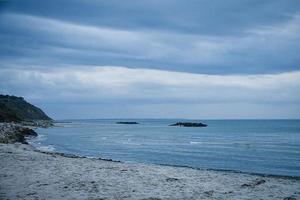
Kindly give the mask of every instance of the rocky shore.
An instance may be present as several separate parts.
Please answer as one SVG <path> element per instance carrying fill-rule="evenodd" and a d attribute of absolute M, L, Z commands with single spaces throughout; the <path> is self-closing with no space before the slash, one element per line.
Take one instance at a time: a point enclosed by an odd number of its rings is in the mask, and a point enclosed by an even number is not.
<path fill-rule="evenodd" d="M 0 123 L 0 143 L 7 143 L 5 144 L 18 142 L 20 143 L 27 144 L 26 139 L 26 138 L 35 137 L 37 136 L 37 133 L 33 130 L 38 127 L 47 128 L 53 126 L 53 122 L 49 120 L 38 120 L 36 121 L 24 121 L 16 123 L 14 122 L 8 123 L 4 122 Z"/>
<path fill-rule="evenodd" d="M 10 143 L 14 143 L 18 142 L 20 143 L 27 144 L 26 139 L 26 137 L 36 137 L 37 135 L 37 133 L 33 130 L 27 127 L 22 126 L 22 125 L 11 123 L 1 123 L 0 126 L 0 143 L 6 143 L 6 144 Z"/>
<path fill-rule="evenodd" d="M 0 94 L 0 143 L 14 143 L 18 142 L 27 144 L 26 139 L 28 137 L 36 137 L 37 133 L 33 130 L 37 127 L 48 128 L 53 126 L 53 120 L 48 116 L 39 108 L 33 105 L 28 102 L 22 97 L 13 96 L 9 95 L 4 95 Z"/>

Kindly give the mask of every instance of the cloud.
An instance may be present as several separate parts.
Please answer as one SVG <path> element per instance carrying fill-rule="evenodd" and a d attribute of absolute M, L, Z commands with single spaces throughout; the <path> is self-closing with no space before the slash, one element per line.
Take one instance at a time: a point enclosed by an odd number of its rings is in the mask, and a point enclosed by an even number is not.
<path fill-rule="evenodd" d="M 37 99 L 44 102 L 94 102 L 120 102 L 161 103 L 165 102 L 172 103 L 184 102 L 192 104 L 205 103 L 238 103 L 249 102 L 258 104 L 263 103 L 286 103 L 299 104 L 300 100 L 300 96 L 297 91 L 300 87 L 300 71 L 286 73 L 262 75 L 217 75 L 197 74 L 159 70 L 145 69 L 134 69 L 123 67 L 105 66 L 97 67 L 83 66 L 72 68 L 53 68 L 45 70 L 38 68 L 1 68 L 0 71 L 1 86 L 2 92 L 6 92 L 25 96 L 31 99 Z"/>
<path fill-rule="evenodd" d="M 197 117 L 201 116 L 230 117 L 252 116 L 257 117 L 299 117 L 300 109 L 298 91 L 299 87 L 300 39 L 300 4 L 293 0 L 278 1 L 266 0 L 230 0 L 226 1 L 194 0 L 189 1 L 177 0 L 154 1 L 132 0 L 122 2 L 117 0 L 101 1 L 62 0 L 58 1 L 25 0 L 16 2 L 10 1 L 1 8 L 0 19 L 0 92 L 23 96 L 32 102 L 43 107 L 48 112 L 64 117 L 66 112 L 71 117 L 105 117 L 152 116 L 171 117 L 176 116 Z"/>
<path fill-rule="evenodd" d="M 218 67 L 218 73 L 243 72 L 257 73 L 278 72 L 284 71 L 288 69 L 293 70 L 297 69 L 300 61 L 297 52 L 300 51 L 300 29 L 298 25 L 300 21 L 299 15 L 295 15 L 288 21 L 276 25 L 255 27 L 245 30 L 243 34 L 235 35 L 216 36 L 212 35 L 190 34 L 177 32 L 157 30 L 128 30 L 118 29 L 102 26 L 98 26 L 84 25 L 29 15 L 8 13 L 2 15 L 2 20 L 13 24 L 8 26 L 9 32 L 16 32 L 21 36 L 15 37 L 16 43 L 25 43 L 25 44 L 11 50 L 19 52 L 18 56 L 25 58 L 32 59 L 33 61 L 41 59 L 37 64 L 51 60 L 58 60 L 57 63 L 69 64 L 79 59 L 84 64 L 94 64 L 98 62 L 114 63 L 118 59 L 122 65 L 130 62 L 129 66 L 144 66 L 139 63 L 140 61 L 147 62 L 160 69 L 171 69 L 177 71 L 189 71 L 194 72 L 209 71 L 209 68 L 214 68 Z M 5 55 L 6 48 L 11 48 L 12 44 L 7 44 L 2 47 Z M 14 62 L 12 58 L 7 62 Z M 148 63 L 146 67 L 150 66 Z"/>
<path fill-rule="evenodd" d="M 130 0 L 123 2 L 117 0 L 101 1 L 64 0 L 54 1 L 27 0 L 18 2 L 10 1 L 6 10 L 13 12 L 47 17 L 63 21 L 68 21 L 96 26 L 100 26 L 113 27 L 117 29 L 126 29 L 167 30 L 184 33 L 194 33 L 208 35 L 220 35 L 237 34 L 256 25 L 270 25 L 285 21 L 292 15 L 299 12 L 300 4 L 294 0 L 277 1 L 271 0 L 246 0 L 242 1 L 238 0 L 217 1 L 205 0 L 192 0 L 188 1 L 180 0 L 166 0 L 162 1 L 156 0 L 149 1 L 145 0 Z"/>

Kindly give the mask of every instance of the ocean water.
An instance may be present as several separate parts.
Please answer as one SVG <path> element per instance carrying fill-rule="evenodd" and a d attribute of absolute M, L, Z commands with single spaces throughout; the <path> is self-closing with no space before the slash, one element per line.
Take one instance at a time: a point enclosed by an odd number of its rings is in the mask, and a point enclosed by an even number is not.
<path fill-rule="evenodd" d="M 129 162 L 132 162 L 186 166 L 204 169 L 229 170 L 233 170 L 251 173 L 255 173 L 290 176 L 296 176 L 300 177 L 300 120 L 173 120 L 164 119 L 156 120 L 143 120 L 139 119 L 131 120 L 106 120 L 69 120 L 56 123 L 56 127 L 45 129 L 38 129 L 39 136 L 29 142 L 40 149 L 44 150 L 76 154 L 85 156 L 98 157 Z M 208 124 L 208 127 L 195 128 L 167 126 L 178 121 L 183 121 L 202 122 Z M 136 121 L 141 124 L 133 125 L 116 124 L 117 121 Z"/>

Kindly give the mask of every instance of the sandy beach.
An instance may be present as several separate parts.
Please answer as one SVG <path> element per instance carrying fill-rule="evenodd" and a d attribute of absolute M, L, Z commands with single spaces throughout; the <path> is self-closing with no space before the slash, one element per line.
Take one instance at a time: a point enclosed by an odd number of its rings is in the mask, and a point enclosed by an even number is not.
<path fill-rule="evenodd" d="M 20 200 L 39 199 L 51 199 L 55 200 L 64 199 L 131 199 L 142 199 L 147 200 L 170 199 L 270 199 L 291 200 L 300 198 L 300 180 L 293 178 L 267 177 L 231 172 L 189 169 L 190 168 L 126 163 L 107 161 L 94 158 L 70 157 L 52 153 L 44 153 L 36 150 L 29 145 L 16 143 L 17 144 L 0 144 L 0 199 Z"/>
<path fill-rule="evenodd" d="M 0 0 L 0 200 L 300 200 L 300 0 L 113 0 Z"/>

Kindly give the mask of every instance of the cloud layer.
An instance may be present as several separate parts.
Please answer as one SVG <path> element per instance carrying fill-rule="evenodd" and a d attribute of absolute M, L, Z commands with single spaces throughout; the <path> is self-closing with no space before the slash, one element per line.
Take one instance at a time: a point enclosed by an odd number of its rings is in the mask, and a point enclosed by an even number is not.
<path fill-rule="evenodd" d="M 153 0 L 103 1 L 57 0 L 48 1 L 32 0 L 0 2 L 0 92 L 23 96 L 32 102 L 43 108 L 55 118 L 144 117 L 232 118 L 300 118 L 299 79 L 300 65 L 300 3 L 296 0 L 275 1 L 271 0 L 230 0 L 222 1 L 200 0 Z"/>
<path fill-rule="evenodd" d="M 84 66 L 73 68 L 53 68 L 50 70 L 45 70 L 38 68 L 4 68 L 0 69 L 0 79 L 3 80 L 0 84 L 0 88 L 10 88 L 2 90 L 1 93 L 11 93 L 24 96 L 35 102 L 52 103 L 56 102 L 74 104 L 110 104 L 111 107 L 121 104 L 134 106 L 141 105 L 145 106 L 166 104 L 175 106 L 179 105 L 184 109 L 184 104 L 191 106 L 208 105 L 215 106 L 219 104 L 237 105 L 246 103 L 260 105 L 272 104 L 276 107 L 286 104 L 292 104 L 299 108 L 300 96 L 297 91 L 300 87 L 300 71 L 279 74 L 259 75 L 218 75 L 196 74 L 158 70 L 144 69 L 132 69 L 124 67 L 103 66 L 99 67 L 91 67 Z"/>
<path fill-rule="evenodd" d="M 1 15 L 2 35 L 1 57 L 5 63 L 22 63 L 43 65 L 60 63 L 69 64 L 92 64 L 96 65 L 103 64 L 123 65 L 134 67 L 165 69 L 177 71 L 215 73 L 221 74 L 228 73 L 269 73 L 291 71 L 298 69 L 300 45 L 300 29 L 298 25 L 300 21 L 299 14 L 291 16 L 289 20 L 268 26 L 255 26 L 245 30 L 237 35 L 212 35 L 185 33 L 162 30 L 144 30 L 118 29 L 109 27 L 80 24 L 37 16 L 11 13 Z"/>
<path fill-rule="evenodd" d="M 300 71 L 276 74 L 260 75 L 217 75 L 197 74 L 147 69 L 133 69 L 124 67 L 104 66 L 95 67 L 87 66 L 73 67 L 45 69 L 38 67 L 32 67 L 26 70 L 18 68 L 0 68 L 0 82 L 1 93 L 6 93 L 20 95 L 41 106 L 55 118 L 116 117 L 165 117 L 172 118 L 177 117 L 200 118 L 299 118 L 300 100 L 299 90 L 300 86 Z"/>

